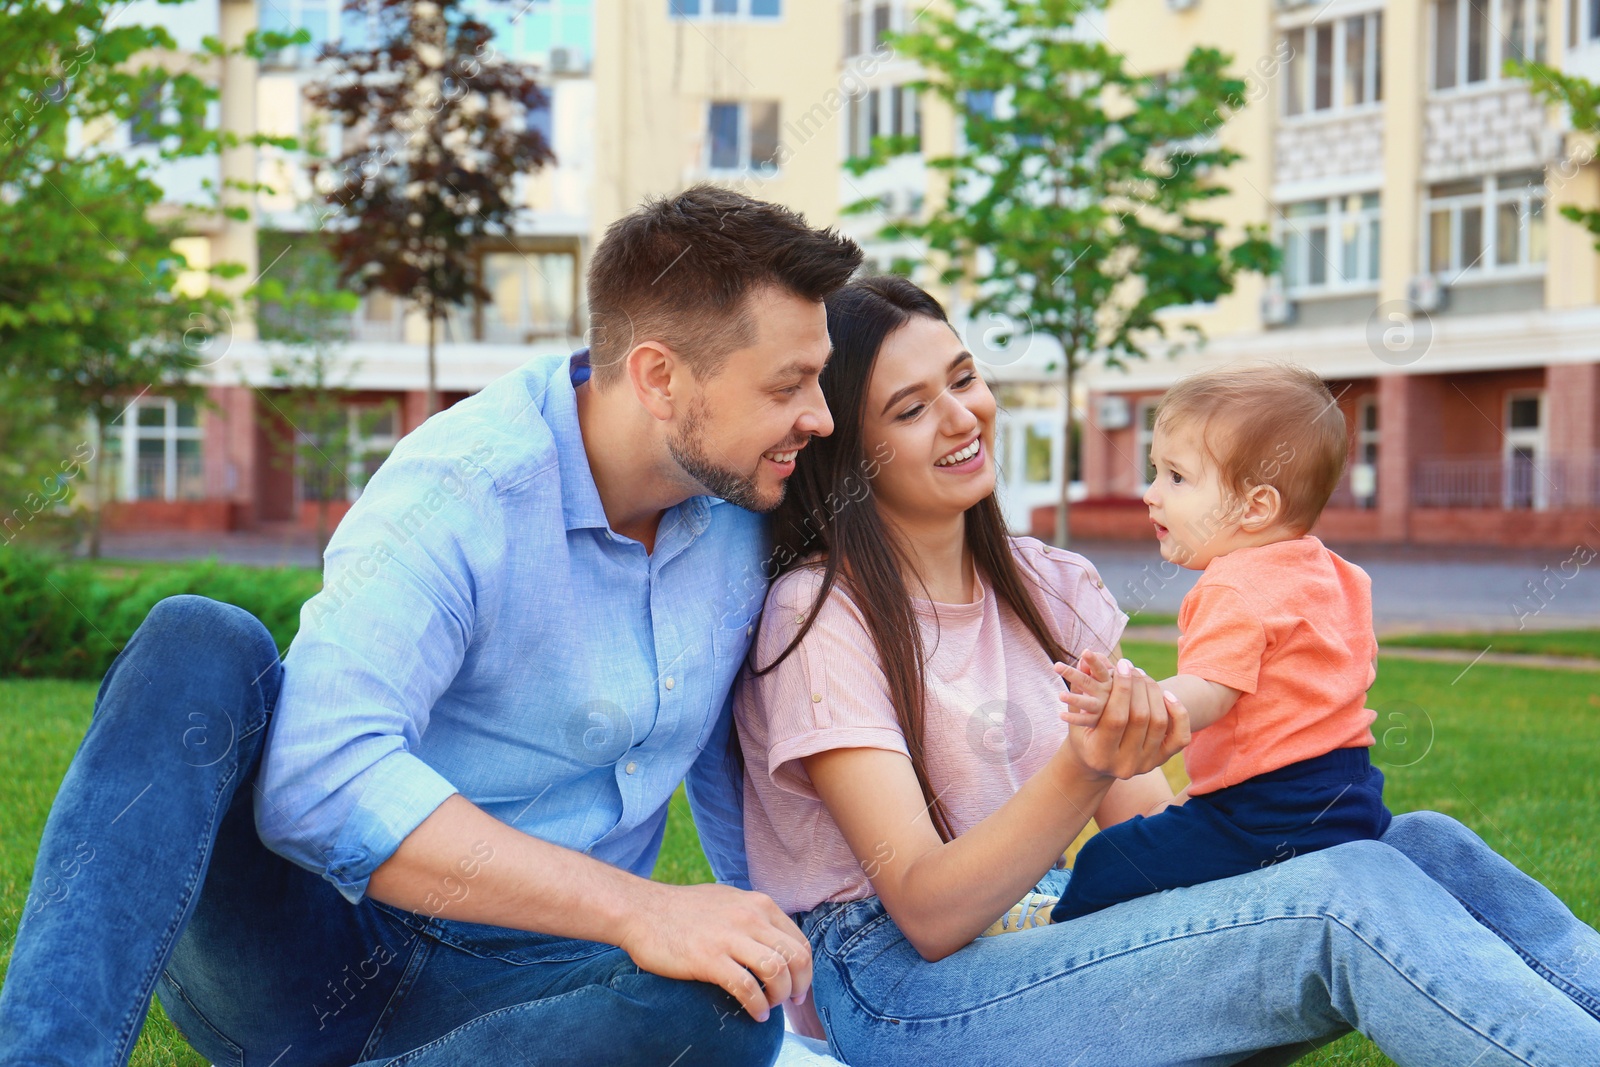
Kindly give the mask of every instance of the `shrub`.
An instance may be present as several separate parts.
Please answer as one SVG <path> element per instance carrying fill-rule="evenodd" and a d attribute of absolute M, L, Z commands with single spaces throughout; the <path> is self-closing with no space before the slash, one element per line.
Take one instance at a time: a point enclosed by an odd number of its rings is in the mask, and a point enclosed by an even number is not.
<path fill-rule="evenodd" d="M 306 568 L 254 568 L 219 564 L 213 560 L 179 564 L 120 564 L 69 562 L 38 554 L 0 550 L 0 677 L 49 677 L 99 680 L 156 602 L 168 596 L 188 593 L 206 596 L 244 608 L 260 619 L 283 651 L 297 630 L 300 606 L 320 589 L 320 575 Z"/>

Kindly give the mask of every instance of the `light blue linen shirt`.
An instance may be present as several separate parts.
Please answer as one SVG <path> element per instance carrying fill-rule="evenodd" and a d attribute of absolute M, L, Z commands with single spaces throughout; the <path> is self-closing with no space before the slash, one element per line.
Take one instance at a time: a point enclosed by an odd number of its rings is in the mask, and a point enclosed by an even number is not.
<path fill-rule="evenodd" d="M 588 377 L 587 353 L 536 359 L 432 419 L 400 442 L 338 528 L 325 554 L 325 589 L 304 606 L 265 748 L 255 811 L 258 832 L 270 849 L 329 880 L 353 903 L 363 898 L 370 875 L 453 792 L 518 829 L 648 878 L 660 849 L 671 795 L 685 779 L 703 848 L 719 880 L 747 888 L 740 775 L 727 754 L 732 684 L 752 638 L 765 591 L 769 539 L 761 517 L 711 497 L 693 497 L 664 512 L 653 552 L 610 529 L 590 470 L 577 418 L 575 383 Z"/>

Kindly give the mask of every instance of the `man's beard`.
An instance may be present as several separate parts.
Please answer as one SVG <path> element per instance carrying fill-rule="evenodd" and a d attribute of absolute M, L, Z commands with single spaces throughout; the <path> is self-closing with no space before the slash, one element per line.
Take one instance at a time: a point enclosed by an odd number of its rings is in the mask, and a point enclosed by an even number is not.
<path fill-rule="evenodd" d="M 681 432 L 667 443 L 669 454 L 684 472 L 712 495 L 752 512 L 765 513 L 777 507 L 784 495 L 784 486 L 780 484 L 776 498 L 769 502 L 761 496 L 757 476 L 747 476 L 731 469 L 719 466 L 705 453 L 703 438 L 703 426 L 706 407 L 703 402 L 692 406 L 686 415 Z"/>

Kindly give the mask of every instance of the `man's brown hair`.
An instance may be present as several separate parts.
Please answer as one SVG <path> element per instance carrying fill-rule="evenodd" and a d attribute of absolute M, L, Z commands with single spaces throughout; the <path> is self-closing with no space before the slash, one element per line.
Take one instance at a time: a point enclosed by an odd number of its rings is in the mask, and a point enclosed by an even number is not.
<path fill-rule="evenodd" d="M 755 324 L 748 307 L 752 291 L 770 285 L 803 299 L 818 302 L 843 285 L 860 264 L 863 253 L 853 241 L 835 231 L 811 228 L 800 214 L 778 205 L 753 199 L 728 189 L 702 182 L 675 196 L 648 199 L 639 209 L 611 224 L 595 251 L 588 269 L 593 379 L 602 388 L 622 375 L 625 356 L 642 340 L 659 340 L 681 356 L 703 381 L 720 372 L 730 352 L 755 341 Z"/>
<path fill-rule="evenodd" d="M 1238 507 L 1253 486 L 1269 485 L 1277 489 L 1283 505 L 1279 521 L 1302 535 L 1312 528 L 1342 476 L 1349 448 L 1344 416 L 1324 382 L 1311 370 L 1288 363 L 1258 363 L 1217 368 L 1190 376 L 1169 389 L 1160 402 L 1156 425 L 1169 432 L 1179 426 L 1196 433 L 1208 461 L 1216 467 L 1229 508 Z"/>

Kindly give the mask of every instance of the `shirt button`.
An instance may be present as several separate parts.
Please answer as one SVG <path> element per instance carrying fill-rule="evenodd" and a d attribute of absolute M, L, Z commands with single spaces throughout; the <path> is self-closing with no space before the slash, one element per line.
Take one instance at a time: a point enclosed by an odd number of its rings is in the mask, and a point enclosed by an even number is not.
<path fill-rule="evenodd" d="M 625 765 L 625 774 L 632 775 L 637 771 L 637 766 L 636 762 L 631 761 Z"/>
<path fill-rule="evenodd" d="M 665 688 L 670 691 L 670 690 L 674 689 L 675 681 L 673 677 L 669 676 L 665 678 L 664 683 Z"/>
<path fill-rule="evenodd" d="M 812 699 L 814 703 L 819 703 L 823 700 L 820 694 L 812 694 Z"/>
<path fill-rule="evenodd" d="M 747 636 L 753 635 L 753 626 L 747 626 Z"/>

